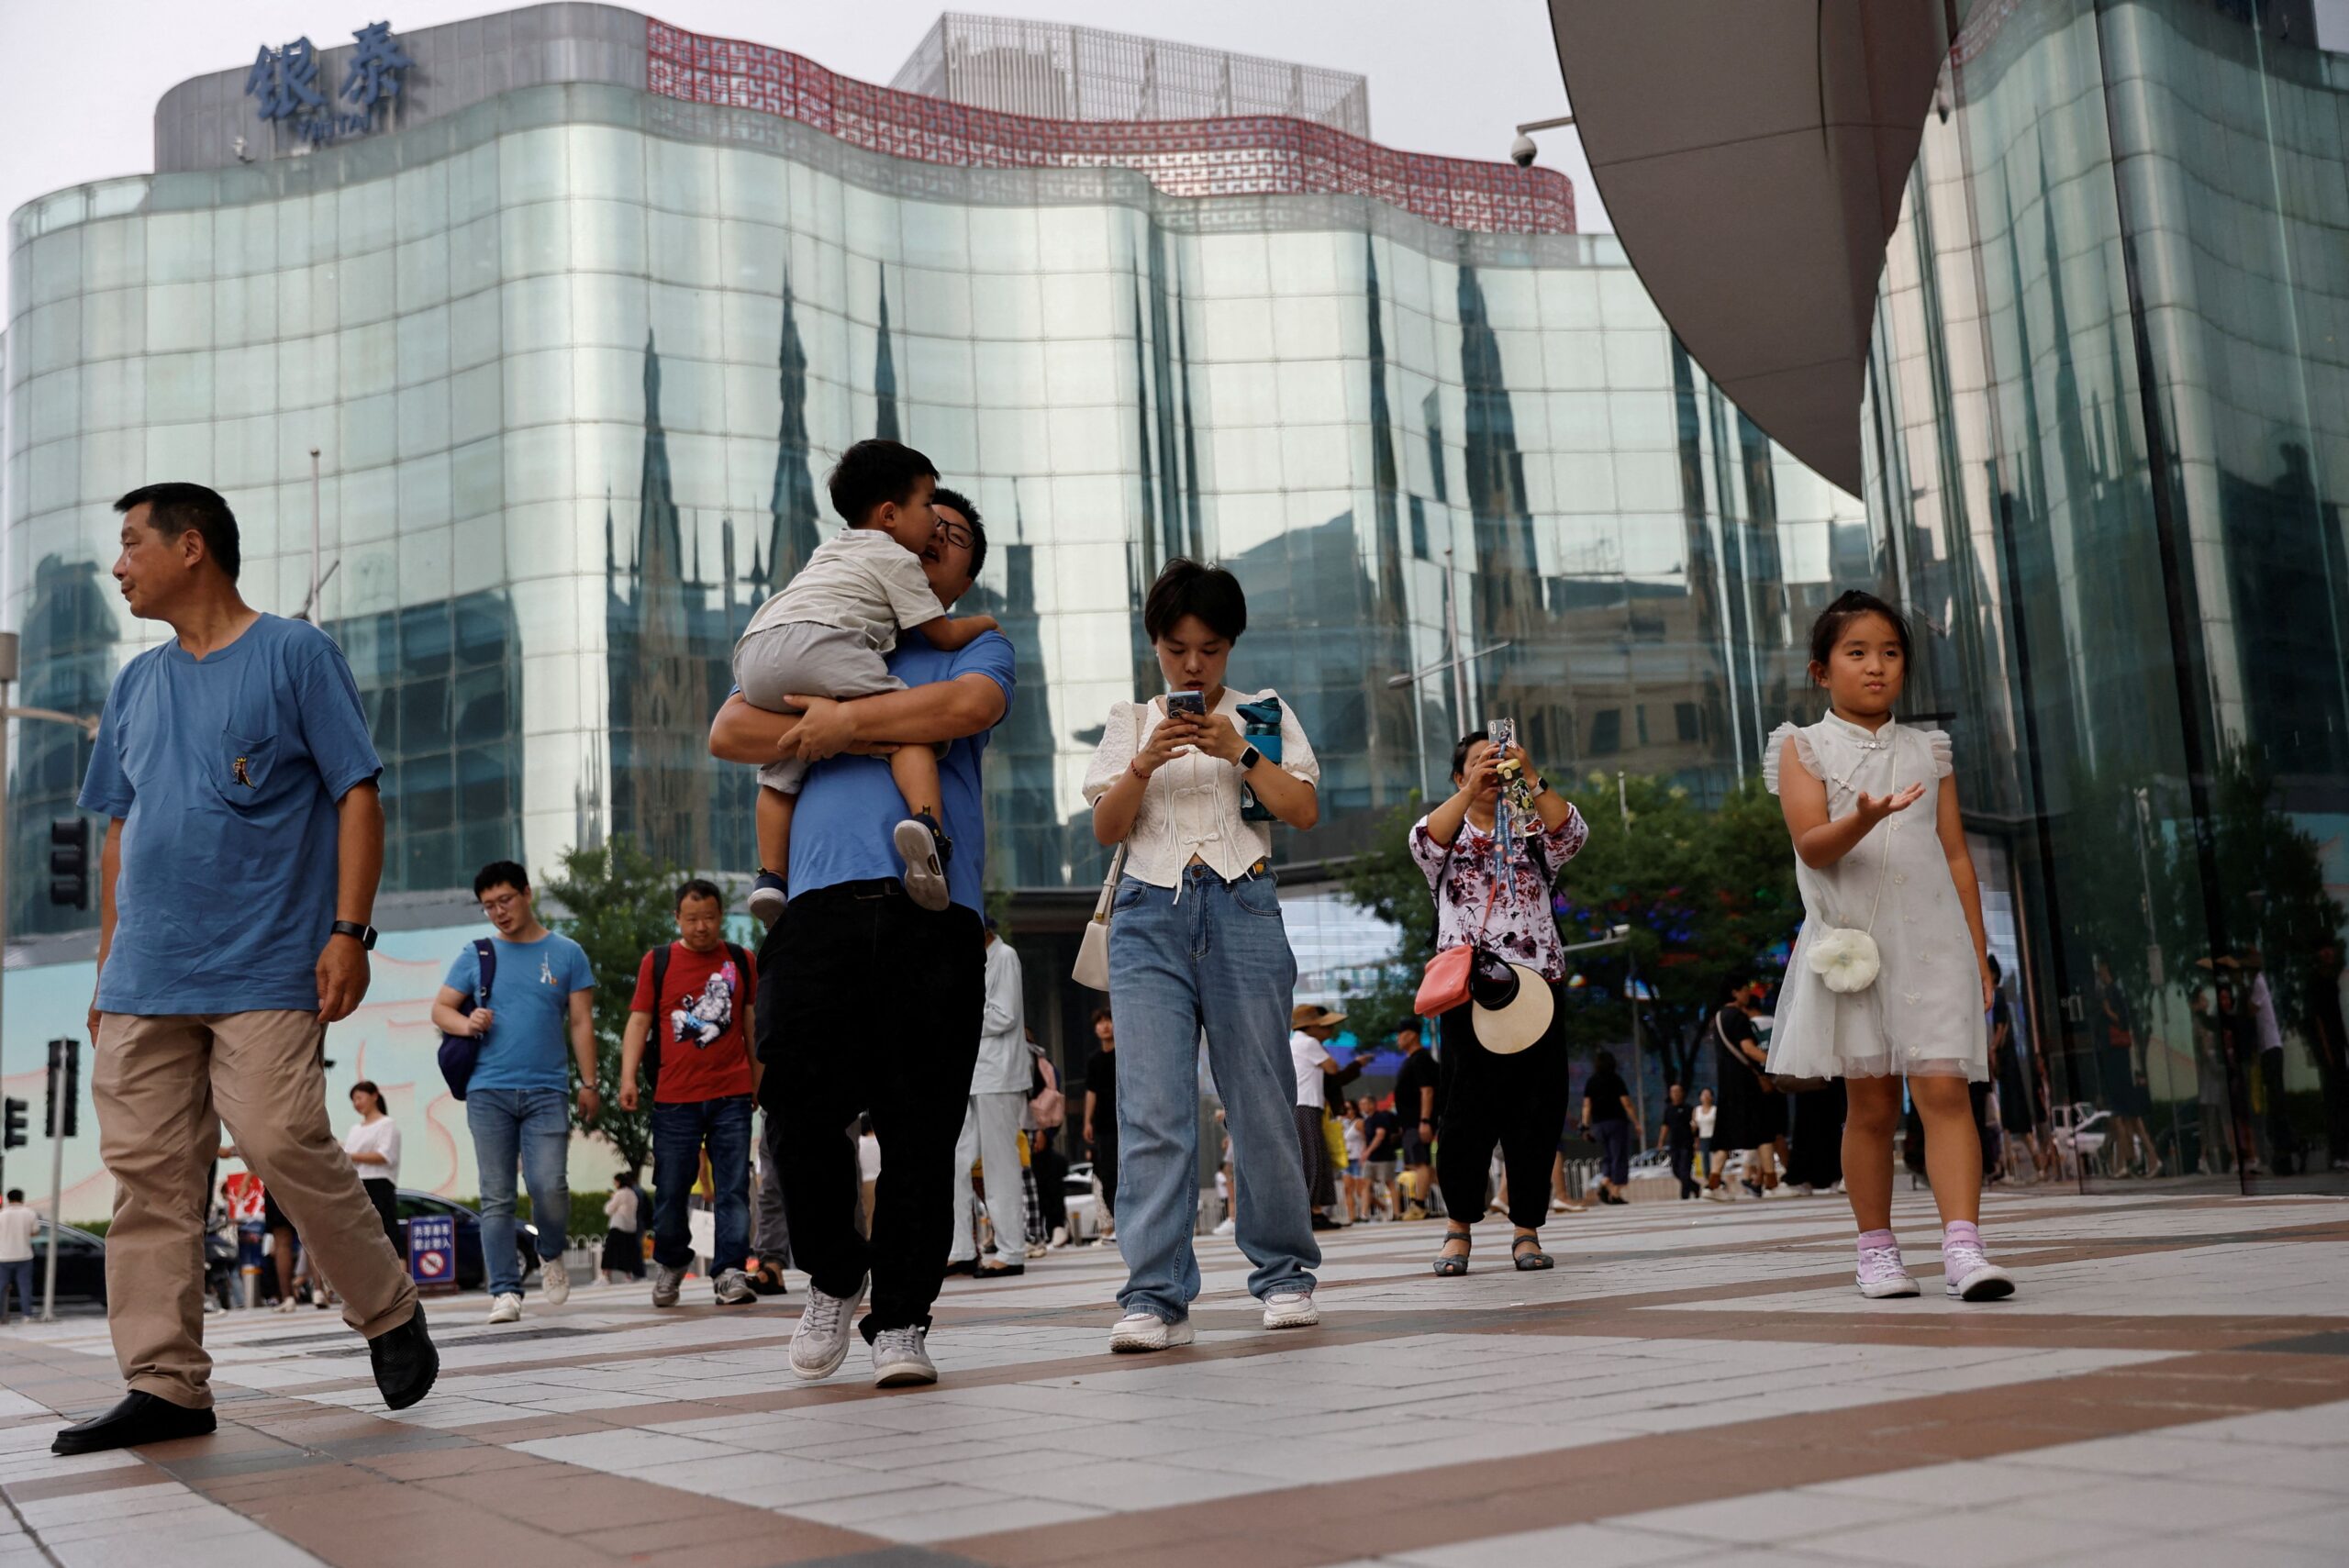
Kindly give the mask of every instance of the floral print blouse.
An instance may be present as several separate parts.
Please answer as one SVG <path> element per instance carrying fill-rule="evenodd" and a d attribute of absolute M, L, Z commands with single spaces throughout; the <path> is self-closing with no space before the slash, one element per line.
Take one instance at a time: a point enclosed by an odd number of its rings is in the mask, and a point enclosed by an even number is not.
<path fill-rule="evenodd" d="M 1531 855 L 1521 851 L 1512 859 L 1507 882 L 1495 892 L 1496 859 L 1493 835 L 1464 820 L 1446 868 L 1446 847 L 1433 840 L 1425 816 L 1410 830 L 1409 845 L 1414 860 L 1429 878 L 1438 909 L 1438 951 L 1475 940 L 1482 946 L 1554 982 L 1566 978 L 1566 959 L 1551 905 L 1551 895 Z M 1524 843 L 1539 846 L 1553 878 L 1585 846 L 1589 829 L 1571 804 L 1565 820 Z"/>

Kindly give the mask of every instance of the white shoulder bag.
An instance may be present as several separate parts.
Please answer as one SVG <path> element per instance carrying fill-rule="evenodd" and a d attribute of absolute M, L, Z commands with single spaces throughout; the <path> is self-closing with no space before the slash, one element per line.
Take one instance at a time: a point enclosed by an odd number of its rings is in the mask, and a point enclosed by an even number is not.
<path fill-rule="evenodd" d="M 1071 975 L 1077 984 L 1106 993 L 1110 989 L 1108 943 L 1112 907 L 1127 858 L 1127 843 L 1121 841 L 1114 853 L 1089 920 L 1083 932 L 1078 953 Z M 1141 718 L 1138 710 L 1135 717 L 1137 745 L 1140 740 Z"/>
<path fill-rule="evenodd" d="M 1833 993 L 1853 995 L 1869 989 L 1881 971 L 1881 953 L 1871 933 L 1879 912 L 1891 854 L 1888 831 L 1877 886 L 1866 928 L 1830 928 L 1809 948 L 1808 965 Z M 1887 798 L 1898 794 L 1896 751 L 1887 789 Z"/>

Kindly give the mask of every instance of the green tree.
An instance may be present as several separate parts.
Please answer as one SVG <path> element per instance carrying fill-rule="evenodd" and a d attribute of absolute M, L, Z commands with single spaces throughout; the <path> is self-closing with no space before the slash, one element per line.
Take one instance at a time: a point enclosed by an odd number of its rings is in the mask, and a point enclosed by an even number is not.
<path fill-rule="evenodd" d="M 599 848 L 569 850 L 561 856 L 561 875 L 544 882 L 540 891 L 561 905 L 564 914 L 545 922 L 581 945 L 598 976 L 593 1006 L 602 1107 L 592 1122 L 572 1110 L 575 1127 L 609 1141 L 628 1168 L 641 1171 L 651 1162 L 650 1103 L 633 1112 L 622 1111 L 617 1102 L 621 1049 L 637 973 L 644 952 L 675 938 L 674 895 L 683 874 L 676 867 L 653 861 L 623 835 Z"/>
<path fill-rule="evenodd" d="M 1390 811 L 1371 837 L 1377 847 L 1345 862 L 1341 873 L 1343 895 L 1349 901 L 1396 928 L 1401 935 L 1375 987 L 1345 997 L 1351 1029 L 1364 1043 L 1381 1042 L 1415 1018 L 1414 997 L 1424 966 L 1434 951 L 1435 909 L 1427 879 L 1409 853 L 1408 834 L 1424 809 L 1419 795 L 1415 793 Z"/>

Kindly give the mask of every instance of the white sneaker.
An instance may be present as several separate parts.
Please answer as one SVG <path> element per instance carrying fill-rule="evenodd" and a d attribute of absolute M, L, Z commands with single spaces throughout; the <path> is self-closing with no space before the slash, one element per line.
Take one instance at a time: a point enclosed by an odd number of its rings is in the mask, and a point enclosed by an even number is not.
<path fill-rule="evenodd" d="M 660 1264 L 656 1261 L 652 1266 L 651 1305 L 657 1308 L 672 1307 L 678 1304 L 685 1270 Z"/>
<path fill-rule="evenodd" d="M 937 840 L 929 827 L 920 819 L 909 818 L 898 822 L 893 831 L 893 844 L 907 865 L 903 883 L 907 896 L 918 907 L 941 912 L 950 906 L 947 873 L 939 857 Z"/>
<path fill-rule="evenodd" d="M 1060 1250 L 1070 1246 L 1070 1235 L 1065 1225 L 1054 1228 L 1046 1244 L 1048 1250 Z"/>
<path fill-rule="evenodd" d="M 1951 1298 L 1973 1302 L 2004 1299 L 2015 1293 L 2014 1281 L 2005 1270 L 1989 1262 L 1980 1246 L 1944 1240 L 1943 1251 L 1945 1294 Z"/>
<path fill-rule="evenodd" d="M 938 1380 L 938 1370 L 925 1350 L 927 1330 L 917 1326 L 878 1330 L 872 1345 L 874 1387 L 890 1387 L 934 1385 Z"/>
<path fill-rule="evenodd" d="M 1236 1234 L 1236 1219 L 1228 1217 L 1213 1228 L 1212 1234 L 1220 1237 L 1227 1237 Z"/>
<path fill-rule="evenodd" d="M 1196 1333 L 1188 1319 L 1173 1324 L 1149 1312 L 1137 1312 L 1125 1315 L 1112 1329 L 1109 1349 L 1118 1353 L 1150 1352 L 1193 1344 Z"/>
<path fill-rule="evenodd" d="M 510 1292 L 498 1295 L 495 1299 L 487 1318 L 490 1324 L 506 1324 L 518 1321 L 522 1316 L 522 1299 L 518 1294 Z"/>
<path fill-rule="evenodd" d="M 1266 1329 L 1297 1329 L 1317 1326 L 1319 1321 L 1319 1316 L 1311 1294 L 1308 1292 L 1275 1293 L 1264 1299 L 1264 1326 Z"/>
<path fill-rule="evenodd" d="M 566 1265 L 561 1258 L 541 1261 L 542 1290 L 548 1306 L 559 1307 L 566 1303 L 571 1294 L 572 1283 Z"/>
<path fill-rule="evenodd" d="M 861 1279 L 852 1296 L 844 1298 L 829 1296 L 809 1283 L 807 1303 L 797 1321 L 790 1345 L 789 1361 L 794 1374 L 810 1381 L 827 1378 L 840 1368 L 847 1354 L 854 1315 L 865 1294 L 869 1279 Z"/>
<path fill-rule="evenodd" d="M 745 1272 L 740 1269 L 729 1269 L 721 1272 L 713 1285 L 715 1299 L 718 1305 L 738 1305 L 752 1303 L 757 1299 Z"/>

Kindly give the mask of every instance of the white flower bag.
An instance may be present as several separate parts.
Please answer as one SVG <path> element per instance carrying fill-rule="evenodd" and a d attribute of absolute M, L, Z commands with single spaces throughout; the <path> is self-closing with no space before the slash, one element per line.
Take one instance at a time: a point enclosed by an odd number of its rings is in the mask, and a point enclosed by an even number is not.
<path fill-rule="evenodd" d="M 1880 907 L 1890 857 L 1888 844 L 1880 869 L 1879 883 L 1866 929 L 1832 928 L 1823 931 L 1809 949 L 1808 964 L 1831 992 L 1841 995 L 1854 995 L 1865 992 L 1876 982 L 1882 969 L 1880 951 L 1871 933 Z M 1887 784 L 1887 797 L 1898 794 L 1897 767 Z"/>

